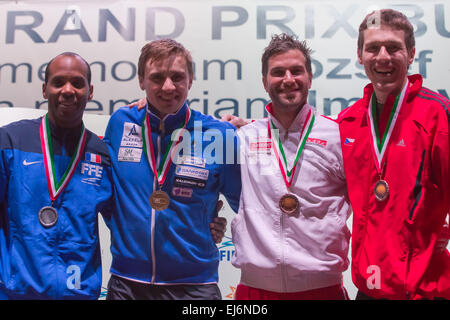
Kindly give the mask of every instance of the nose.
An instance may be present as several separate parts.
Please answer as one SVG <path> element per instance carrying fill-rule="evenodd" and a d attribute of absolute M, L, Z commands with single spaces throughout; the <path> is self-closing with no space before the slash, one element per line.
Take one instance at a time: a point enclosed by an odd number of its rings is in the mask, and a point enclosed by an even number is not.
<path fill-rule="evenodd" d="M 390 59 L 390 55 L 388 51 L 385 46 L 381 46 L 381 47 L 378 53 L 377 58 L 383 60 L 385 60 Z"/>
<path fill-rule="evenodd" d="M 289 85 L 295 83 L 295 81 L 294 77 L 290 71 L 288 70 L 286 70 L 283 80 L 284 83 Z"/>
<path fill-rule="evenodd" d="M 61 92 L 64 95 L 69 95 L 74 94 L 74 88 L 70 82 L 66 82 L 63 86 Z"/>
<path fill-rule="evenodd" d="M 170 77 L 167 77 L 162 87 L 162 90 L 166 91 L 175 90 L 176 88 L 173 82 Z"/>

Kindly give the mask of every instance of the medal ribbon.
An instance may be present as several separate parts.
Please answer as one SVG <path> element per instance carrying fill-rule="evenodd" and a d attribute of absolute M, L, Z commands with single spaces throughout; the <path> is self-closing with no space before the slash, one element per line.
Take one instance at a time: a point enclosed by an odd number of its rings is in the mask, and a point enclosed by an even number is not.
<path fill-rule="evenodd" d="M 394 128 L 400 111 L 403 105 L 405 104 L 409 86 L 409 80 L 406 84 L 399 95 L 395 97 L 394 103 L 390 113 L 386 128 L 382 137 L 380 135 L 378 127 L 378 120 L 376 106 L 376 96 L 374 91 L 372 95 L 369 104 L 369 111 L 368 113 L 371 130 L 372 138 L 372 148 L 374 152 L 376 166 L 378 171 L 381 172 L 382 164 L 383 159 L 385 154 Z"/>
<path fill-rule="evenodd" d="M 82 132 L 75 151 L 65 172 L 60 181 L 57 180 L 54 162 L 54 156 L 51 138 L 51 134 L 48 116 L 47 113 L 42 119 L 40 129 L 40 133 L 41 145 L 43 153 L 47 183 L 50 196 L 53 203 L 66 187 L 72 177 L 81 157 L 81 154 L 84 149 L 86 138 L 86 131 L 83 123 L 82 126 Z"/>
<path fill-rule="evenodd" d="M 282 174 L 284 180 L 287 187 L 289 188 L 292 182 L 299 159 L 301 154 L 303 150 L 307 139 L 310 133 L 315 120 L 315 115 L 310 108 L 305 124 L 302 129 L 300 142 L 298 147 L 292 169 L 288 170 L 287 160 L 281 141 L 279 137 L 279 131 L 276 127 L 271 119 L 269 117 L 268 126 L 268 135 L 272 142 L 272 146 Z M 307 129 L 305 132 L 305 127 Z"/>
<path fill-rule="evenodd" d="M 176 148 L 180 141 L 181 136 L 184 132 L 191 115 L 191 111 L 189 107 L 187 107 L 186 112 L 186 116 L 185 121 L 177 131 L 176 129 L 176 134 L 174 138 L 170 142 L 162 159 L 161 158 L 159 169 L 156 165 L 156 159 L 154 151 L 153 144 L 151 136 L 151 129 L 150 125 L 148 111 L 146 114 L 142 128 L 143 128 L 144 152 L 146 153 L 148 161 L 153 172 L 155 176 L 158 180 L 159 185 L 162 186 L 166 178 L 172 162 L 172 155 L 176 150 Z"/>

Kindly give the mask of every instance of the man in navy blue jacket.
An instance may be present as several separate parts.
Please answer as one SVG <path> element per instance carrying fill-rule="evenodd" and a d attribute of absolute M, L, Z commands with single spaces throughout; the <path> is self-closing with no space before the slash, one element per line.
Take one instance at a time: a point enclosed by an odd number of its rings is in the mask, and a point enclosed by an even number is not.
<path fill-rule="evenodd" d="M 233 210 L 237 211 L 241 186 L 239 165 L 236 160 L 237 141 L 234 126 L 219 121 L 189 108 L 185 101 L 193 80 L 193 67 L 191 55 L 182 45 L 172 40 L 165 39 L 151 42 L 144 46 L 139 59 L 138 70 L 140 86 L 147 94 L 147 107 L 143 109 L 125 107 L 112 114 L 105 136 L 111 156 L 115 189 L 115 209 L 111 222 L 111 249 L 113 258 L 107 299 L 220 299 L 221 295 L 218 286 L 218 251 L 209 230 L 209 225 L 217 214 L 216 205 L 220 192 L 226 197 Z"/>
<path fill-rule="evenodd" d="M 98 212 L 102 212 L 105 219 L 109 220 L 112 191 L 110 159 L 106 145 L 93 133 L 84 128 L 82 117 L 86 104 L 92 97 L 91 73 L 88 63 L 75 53 L 64 53 L 51 60 L 46 69 L 42 95 L 48 100 L 48 113 L 40 119 L 19 121 L 0 128 L 0 299 L 98 299 L 102 281 L 100 248 L 98 228 Z"/>

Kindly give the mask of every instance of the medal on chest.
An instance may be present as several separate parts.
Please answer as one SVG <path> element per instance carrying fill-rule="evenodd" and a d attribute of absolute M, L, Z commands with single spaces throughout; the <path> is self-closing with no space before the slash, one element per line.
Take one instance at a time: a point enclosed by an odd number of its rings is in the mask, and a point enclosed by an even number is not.
<path fill-rule="evenodd" d="M 51 227 L 55 225 L 58 219 L 58 214 L 56 209 L 50 206 L 46 206 L 42 208 L 41 208 L 38 214 L 39 222 L 40 220 L 41 225 L 47 228 Z"/>
<path fill-rule="evenodd" d="M 75 151 L 67 168 L 62 178 L 58 181 L 55 170 L 53 148 L 51 138 L 51 134 L 48 117 L 48 113 L 41 119 L 40 134 L 41 146 L 43 154 L 46 177 L 49 193 L 51 200 L 51 206 L 45 206 L 38 211 L 38 218 L 42 226 L 48 228 L 54 226 L 58 220 L 58 211 L 52 206 L 55 201 L 67 186 L 72 177 L 79 162 L 86 142 L 86 131 L 83 123 L 82 125 L 81 134 Z"/>
<path fill-rule="evenodd" d="M 157 211 L 161 211 L 167 209 L 170 204 L 170 196 L 166 192 L 162 190 L 163 185 L 166 179 L 172 163 L 173 157 L 175 154 L 177 147 L 189 121 L 192 112 L 187 107 L 185 120 L 181 127 L 175 131 L 175 135 L 171 140 L 163 156 L 159 158 L 159 167 L 157 164 L 151 134 L 151 130 L 148 112 L 147 112 L 142 125 L 143 130 L 144 150 L 147 156 L 148 162 L 157 181 L 157 190 L 154 190 L 149 197 L 149 201 L 151 208 Z M 158 155 L 162 155 L 160 151 Z"/>
<path fill-rule="evenodd" d="M 276 127 L 271 119 L 268 120 L 268 135 L 271 140 L 271 144 L 286 186 L 289 191 L 281 197 L 278 202 L 279 207 L 282 212 L 290 216 L 296 215 L 299 211 L 300 203 L 297 196 L 290 191 L 290 189 L 301 154 L 304 148 L 305 144 L 314 124 L 315 116 L 311 109 L 309 112 L 304 125 L 302 129 L 300 142 L 298 146 L 294 162 L 292 167 L 289 171 L 288 167 L 286 155 L 279 136 L 279 131 Z"/>
<path fill-rule="evenodd" d="M 404 104 L 406 103 L 409 85 L 409 81 L 408 81 L 399 95 L 395 97 L 386 127 L 383 135 L 380 134 L 378 126 L 378 122 L 375 91 L 373 93 L 369 103 L 369 107 L 368 114 L 370 126 L 370 132 L 372 137 L 371 141 L 373 154 L 376 167 L 378 172 L 379 178 L 375 184 L 373 189 L 373 193 L 377 201 L 382 202 L 386 201 L 389 197 L 390 192 L 388 183 L 386 180 L 385 175 L 387 159 L 387 149 L 401 109 Z"/>

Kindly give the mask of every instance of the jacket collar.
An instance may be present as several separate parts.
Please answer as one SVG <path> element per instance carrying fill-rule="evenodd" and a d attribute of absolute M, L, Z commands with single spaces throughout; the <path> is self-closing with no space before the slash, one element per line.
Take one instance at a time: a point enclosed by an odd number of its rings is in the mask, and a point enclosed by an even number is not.
<path fill-rule="evenodd" d="M 289 132 L 296 132 L 301 131 L 306 121 L 309 112 L 312 108 L 314 113 L 314 108 L 308 104 L 306 103 L 301 109 L 296 116 L 294 120 L 290 126 L 287 130 Z M 282 132 L 286 131 L 286 130 L 281 124 L 274 116 L 272 111 L 273 107 L 272 102 L 270 102 L 266 107 L 267 112 L 268 110 L 269 115 L 269 119 L 271 119 L 276 127 L 278 129 Z"/>
<path fill-rule="evenodd" d="M 179 128 L 183 123 L 185 119 L 188 106 L 185 102 L 182 107 L 174 114 L 169 114 L 165 115 L 163 119 L 160 119 L 154 111 L 156 109 L 147 102 L 147 107 L 150 123 L 151 128 L 153 132 L 161 133 L 162 128 L 165 133 L 171 132 Z"/>
<path fill-rule="evenodd" d="M 410 85 L 409 92 L 407 99 L 408 101 L 414 98 L 418 93 L 422 87 L 422 83 L 423 81 L 422 76 L 419 74 L 416 74 L 408 76 L 409 84 Z M 363 98 L 366 103 L 365 104 L 367 107 L 373 92 L 374 91 L 372 82 L 370 83 L 364 87 L 364 96 Z M 391 95 L 389 95 L 387 99 L 387 101 L 395 99 L 395 97 Z"/>

